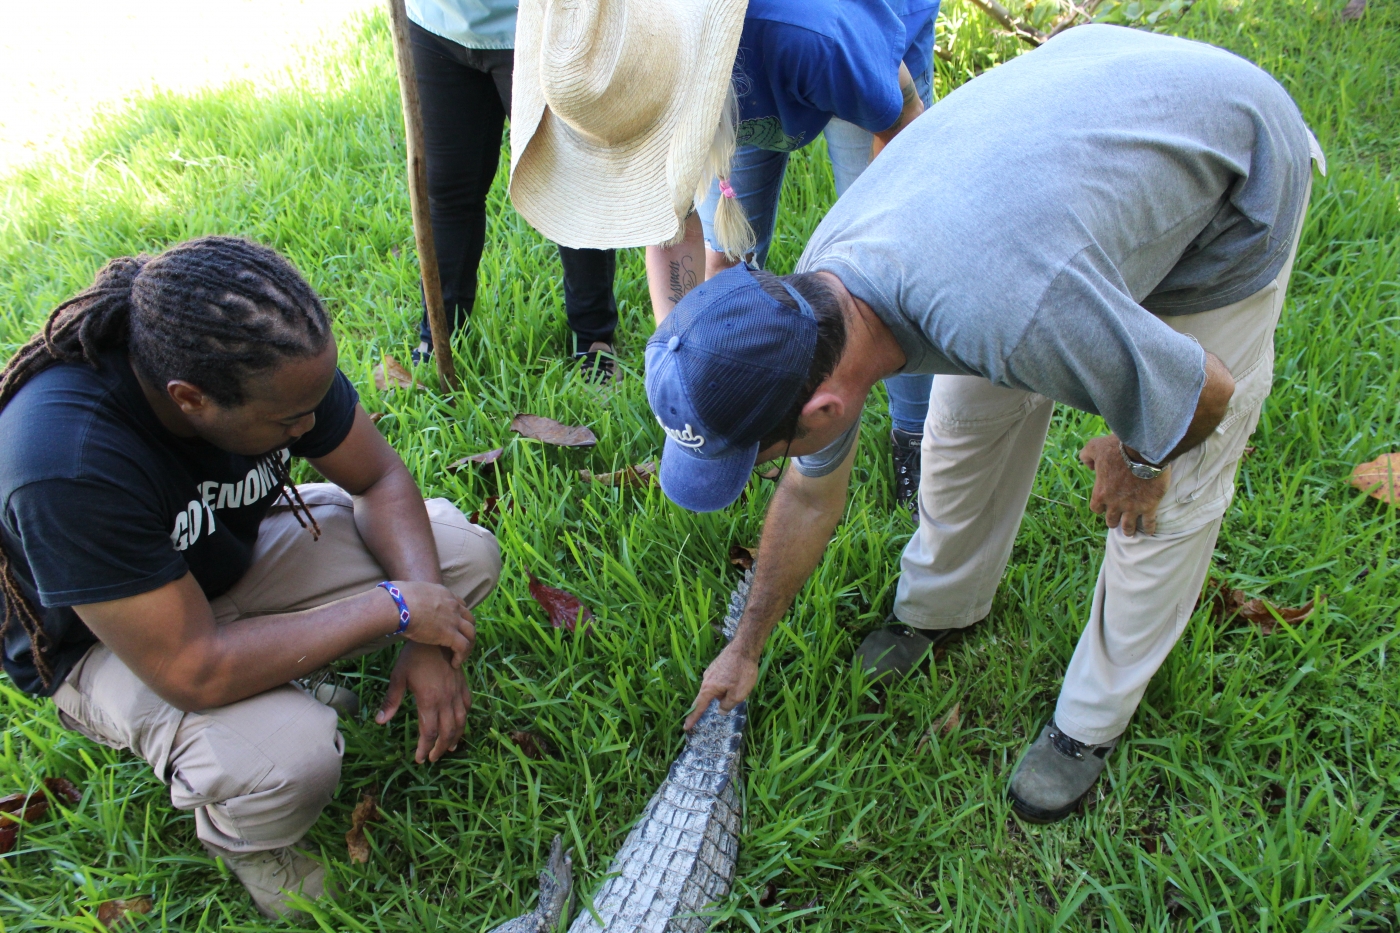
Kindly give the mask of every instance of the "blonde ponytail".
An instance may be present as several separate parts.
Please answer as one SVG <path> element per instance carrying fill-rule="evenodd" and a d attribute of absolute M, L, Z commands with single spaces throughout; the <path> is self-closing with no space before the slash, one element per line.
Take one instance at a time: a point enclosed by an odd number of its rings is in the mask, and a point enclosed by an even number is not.
<path fill-rule="evenodd" d="M 695 203 L 699 204 L 707 197 L 713 180 L 718 179 L 721 191 L 714 217 L 714 233 L 717 243 L 711 244 L 731 260 L 739 261 L 748 257 L 756 247 L 756 237 L 740 203 L 729 186 L 729 175 L 736 148 L 736 137 L 738 117 L 738 101 L 734 88 L 731 82 L 707 160 L 707 170 L 703 173 L 695 194 Z"/>

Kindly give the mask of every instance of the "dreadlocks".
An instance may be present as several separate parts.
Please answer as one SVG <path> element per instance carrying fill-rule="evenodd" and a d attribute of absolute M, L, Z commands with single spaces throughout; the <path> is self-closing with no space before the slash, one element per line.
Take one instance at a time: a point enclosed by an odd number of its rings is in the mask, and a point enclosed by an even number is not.
<path fill-rule="evenodd" d="M 317 295 L 288 261 L 271 249 L 238 238 L 210 236 L 184 242 L 155 257 L 143 255 L 113 259 L 98 272 L 92 286 L 55 308 L 42 328 L 10 360 L 0 373 L 0 411 L 33 376 L 58 363 L 85 363 L 96 368 L 102 353 L 124 348 L 133 368 L 147 382 L 161 387 L 176 379 L 191 382 L 222 407 L 243 405 L 248 377 L 272 369 L 285 360 L 315 356 L 325 348 L 330 337 L 329 320 Z M 50 686 L 53 671 L 45 652 L 48 646 L 38 611 L 22 593 L 8 553 L 0 545 L 0 589 L 4 606 L 0 642 L 16 620 L 31 640 L 36 670 L 45 686 Z M 320 529 L 290 479 L 290 459 L 276 454 L 268 457 L 276 484 L 300 524 L 318 537 Z"/>

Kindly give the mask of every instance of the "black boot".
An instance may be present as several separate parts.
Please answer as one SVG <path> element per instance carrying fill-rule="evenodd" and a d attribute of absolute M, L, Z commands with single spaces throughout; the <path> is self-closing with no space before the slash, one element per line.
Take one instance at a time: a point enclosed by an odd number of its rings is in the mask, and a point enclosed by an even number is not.
<path fill-rule="evenodd" d="M 872 682 L 889 686 L 925 666 L 934 649 L 947 645 L 963 635 L 970 627 L 955 629 L 917 629 L 901 623 L 891 614 L 884 626 L 867 634 L 855 652 L 855 661 L 864 668 Z"/>
<path fill-rule="evenodd" d="M 896 427 L 892 430 L 891 438 L 896 505 L 915 509 L 918 505 L 916 500 L 920 479 L 922 434 L 905 431 Z"/>

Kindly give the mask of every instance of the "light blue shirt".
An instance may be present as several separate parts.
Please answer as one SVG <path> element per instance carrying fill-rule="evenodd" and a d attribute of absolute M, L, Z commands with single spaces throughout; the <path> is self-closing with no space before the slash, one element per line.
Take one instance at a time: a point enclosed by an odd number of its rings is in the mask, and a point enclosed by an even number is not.
<path fill-rule="evenodd" d="M 432 33 L 471 49 L 513 49 L 518 0 L 406 0 L 406 10 L 410 20 Z"/>

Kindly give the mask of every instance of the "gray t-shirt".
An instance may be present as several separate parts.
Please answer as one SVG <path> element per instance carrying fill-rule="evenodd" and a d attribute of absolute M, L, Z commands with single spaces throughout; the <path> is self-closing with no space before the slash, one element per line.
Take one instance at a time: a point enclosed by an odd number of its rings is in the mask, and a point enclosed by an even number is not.
<path fill-rule="evenodd" d="M 1204 350 L 1154 316 L 1189 314 L 1226 306 L 1260 290 L 1280 272 L 1302 215 L 1310 173 L 1310 134 L 1287 91 L 1255 65 L 1209 45 L 1112 26 L 1087 24 L 962 86 L 905 129 L 848 190 L 817 227 L 797 270 L 832 272 L 888 325 L 907 357 L 905 372 L 980 375 L 999 385 L 1029 390 L 1104 417 L 1111 429 L 1151 461 L 1160 461 L 1177 445 L 1191 421 L 1204 380 Z M 844 437 L 819 454 L 799 459 L 798 469 L 816 476 L 851 443 Z"/>

